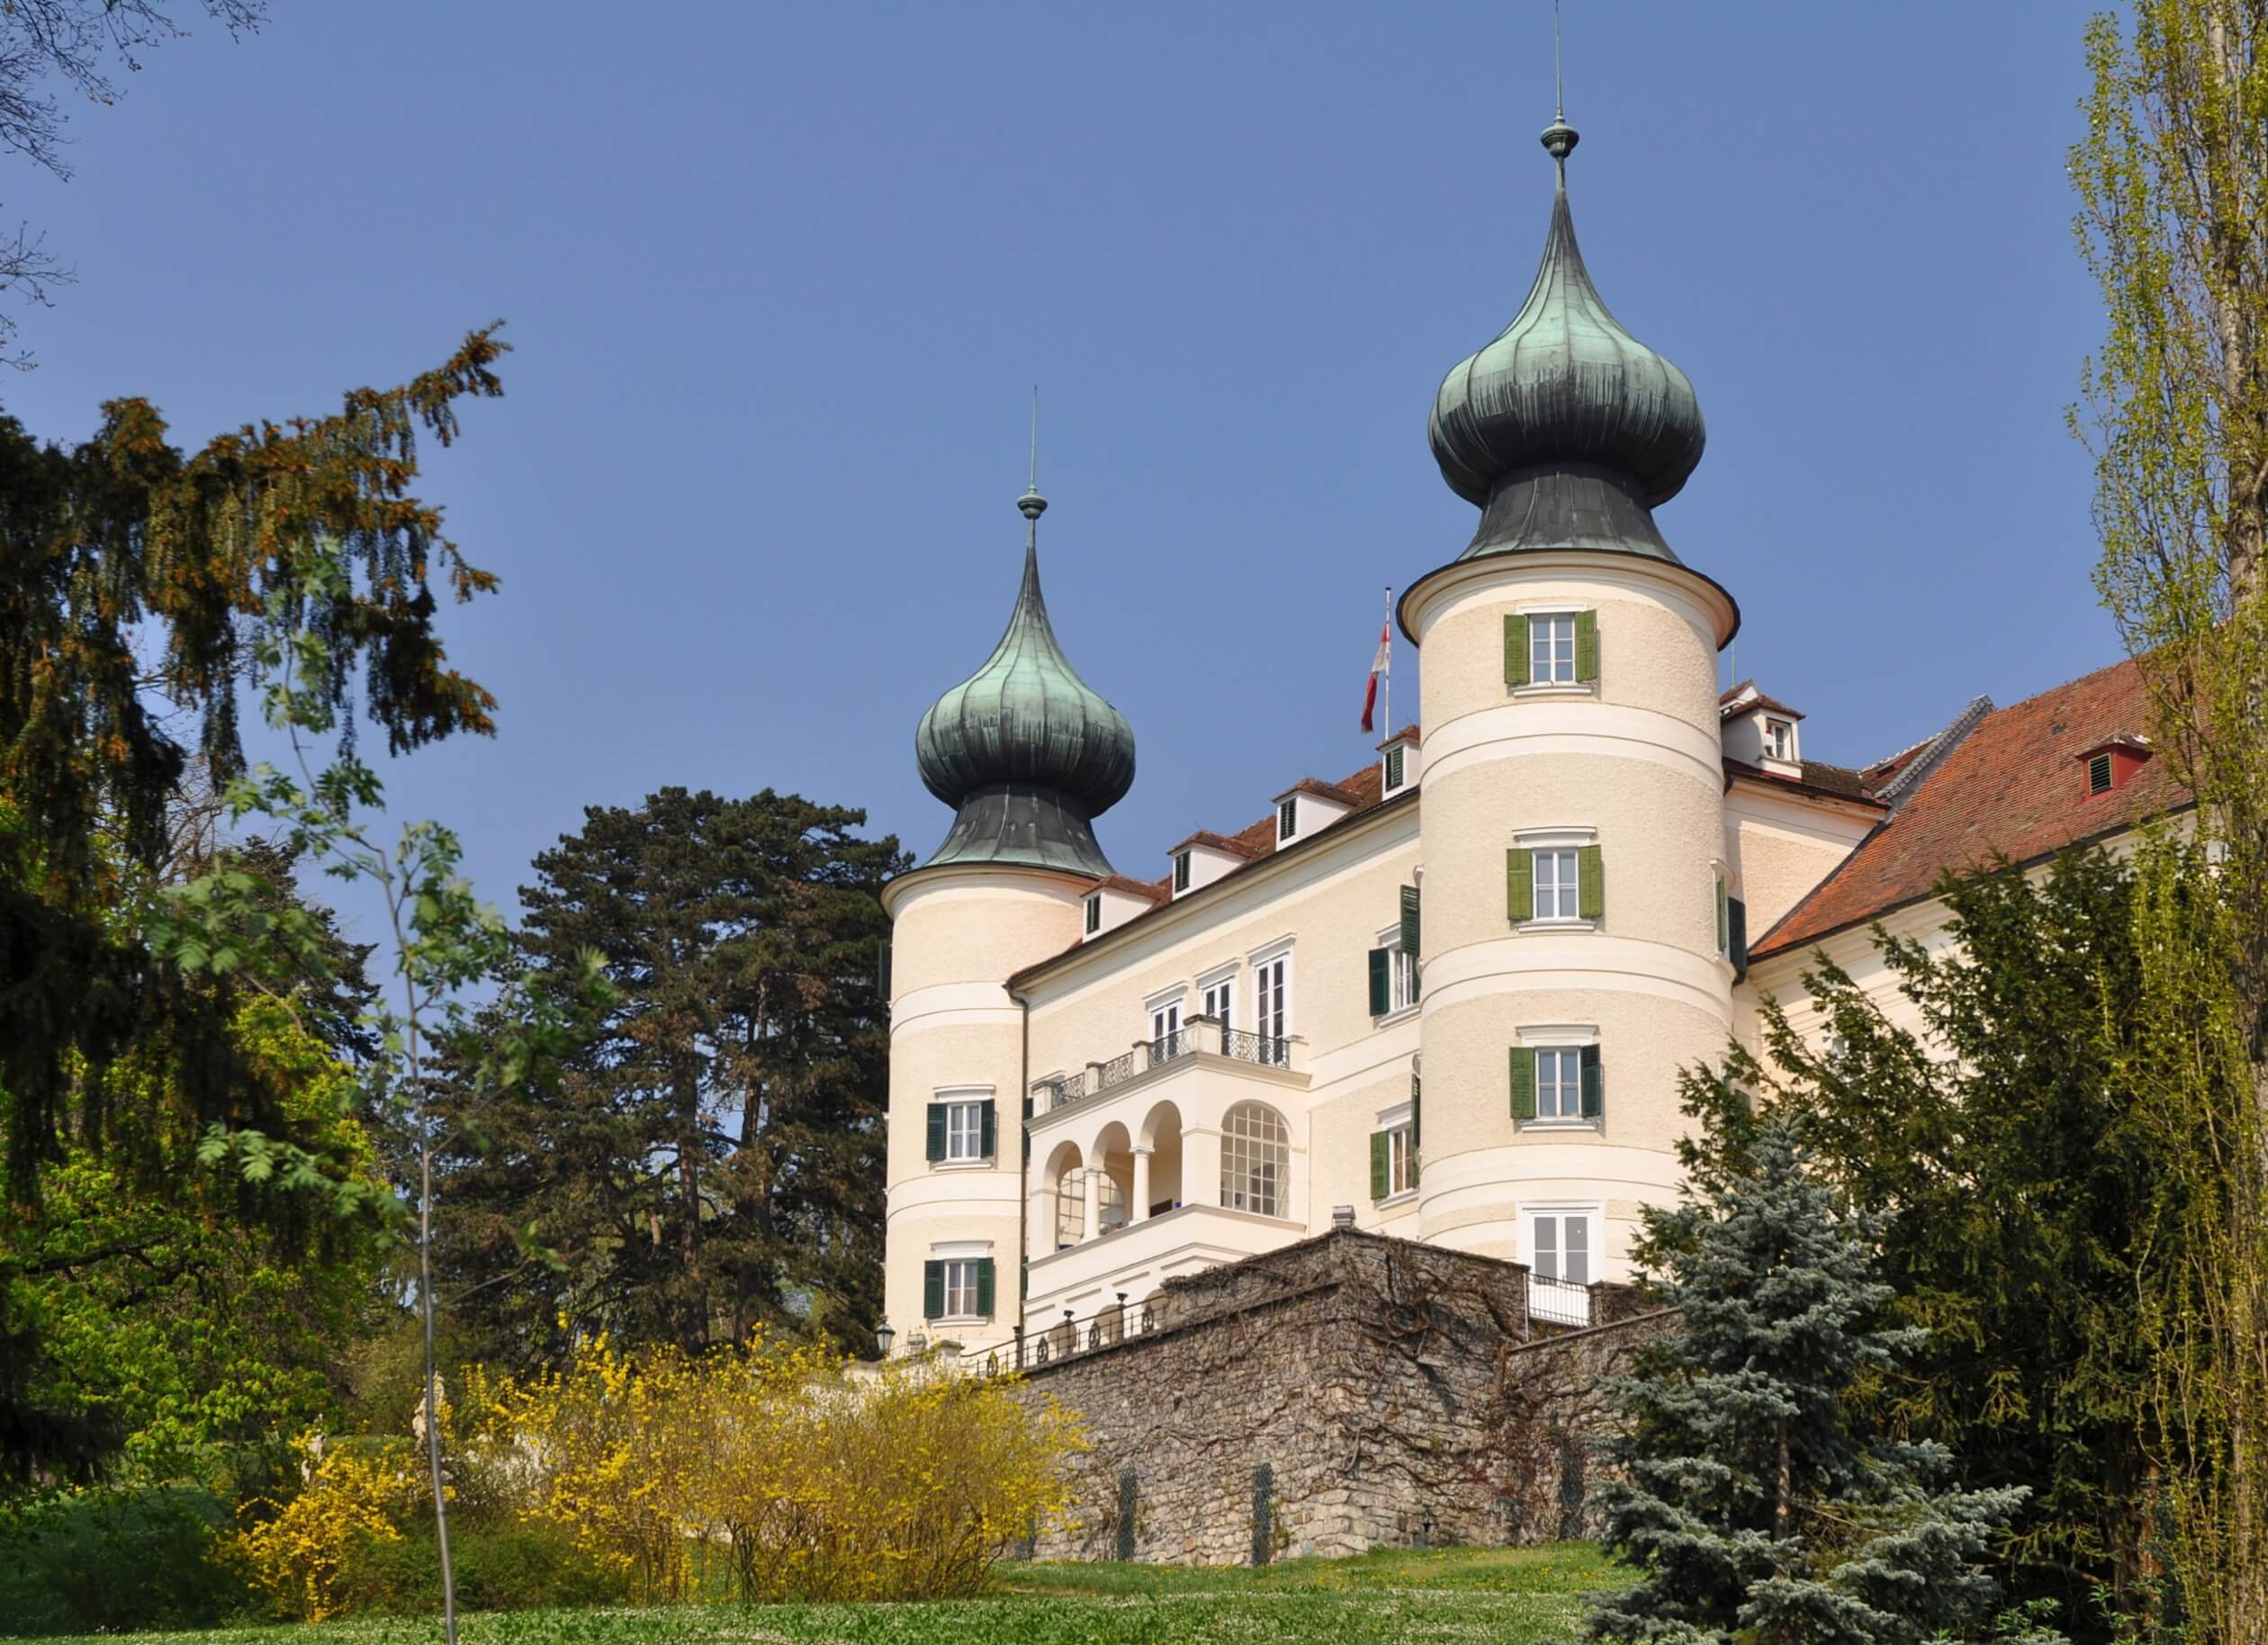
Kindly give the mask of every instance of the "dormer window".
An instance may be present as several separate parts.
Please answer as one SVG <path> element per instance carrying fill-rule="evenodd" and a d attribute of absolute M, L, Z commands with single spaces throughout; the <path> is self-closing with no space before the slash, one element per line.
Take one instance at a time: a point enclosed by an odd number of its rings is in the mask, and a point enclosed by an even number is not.
<path fill-rule="evenodd" d="M 1089 895 L 1085 901 L 1084 916 L 1084 933 L 1089 936 L 1095 934 L 1101 930 L 1102 909 L 1101 893 L 1096 893 Z"/>
<path fill-rule="evenodd" d="M 1390 792 L 1401 787 L 1405 782 L 1406 771 L 1406 745 L 1398 743 L 1388 749 L 1385 756 L 1383 786 L 1386 791 Z"/>
<path fill-rule="evenodd" d="M 1184 850 L 1174 854 L 1173 860 L 1173 892 L 1177 895 L 1186 893 L 1191 888 L 1192 877 L 1192 864 L 1190 852 Z"/>
<path fill-rule="evenodd" d="M 1297 822 L 1297 801 L 1295 797 L 1286 797 L 1280 802 L 1277 815 L 1279 841 L 1287 841 L 1296 838 L 1298 831 Z"/>
<path fill-rule="evenodd" d="M 1791 763 L 1796 760 L 1796 730 L 1792 721 L 1767 715 L 1764 722 L 1766 752 L 1770 759 Z"/>
<path fill-rule="evenodd" d="M 2082 764 L 2084 785 L 2083 798 L 2090 799 L 2122 787 L 2150 757 L 2152 751 L 2146 739 L 2132 733 L 2121 733 L 2087 748 L 2077 757 Z"/>

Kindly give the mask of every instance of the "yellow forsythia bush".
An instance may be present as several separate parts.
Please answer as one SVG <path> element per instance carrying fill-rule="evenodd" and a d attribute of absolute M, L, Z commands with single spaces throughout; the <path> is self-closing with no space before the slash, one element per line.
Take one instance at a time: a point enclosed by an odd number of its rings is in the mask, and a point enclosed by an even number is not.
<path fill-rule="evenodd" d="M 1030 1411 L 1005 1382 L 953 1375 L 916 1362 L 860 1371 L 814 1348 L 760 1343 L 694 1359 L 667 1349 L 620 1353 L 602 1339 L 580 1351 L 564 1371 L 523 1382 L 482 1385 L 475 1391 L 487 1417 L 470 1445 L 474 1472 L 525 1475 L 521 1512 L 563 1526 L 586 1551 L 629 1574 L 639 1598 L 655 1604 L 729 1593 L 745 1600 L 940 1597 L 973 1593 L 1009 1543 L 1068 1506 L 1067 1459 L 1084 1443 L 1075 1422 L 1050 1403 Z"/>
<path fill-rule="evenodd" d="M 306 1479 L 302 1490 L 286 1505 L 264 1500 L 248 1506 L 275 1509 L 274 1515 L 225 1539 L 220 1556 L 241 1566 L 284 1616 L 316 1623 L 340 1614 L 354 1559 L 365 1542 L 400 1541 L 399 1521 L 431 1502 L 408 1441 L 348 1442 L 326 1448 L 311 1434 L 294 1442 Z"/>

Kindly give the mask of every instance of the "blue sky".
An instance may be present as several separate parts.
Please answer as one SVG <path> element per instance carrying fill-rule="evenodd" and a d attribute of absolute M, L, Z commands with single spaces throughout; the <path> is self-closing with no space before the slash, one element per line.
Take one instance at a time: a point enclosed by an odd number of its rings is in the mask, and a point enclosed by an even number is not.
<path fill-rule="evenodd" d="M 268 30 L 239 47 L 211 31 L 149 55 L 119 107 L 75 113 L 74 182 L 0 172 L 0 211 L 43 227 L 81 280 L 26 325 L 40 369 L 0 382 L 5 407 L 46 437 L 84 436 L 104 397 L 146 394 L 190 443 L 248 418 L 331 409 L 346 385 L 400 381 L 490 318 L 508 319 L 507 400 L 472 407 L 457 449 L 432 454 L 425 490 L 503 593 L 446 616 L 452 657 L 502 699 L 500 737 L 423 751 L 389 774 L 396 812 L 455 822 L 483 894 L 511 907 L 530 856 L 599 805 L 675 783 L 744 794 L 770 786 L 856 806 L 925 854 L 949 822 L 915 778 L 911 739 L 921 710 L 989 652 L 1014 596 L 1030 385 L 1041 384 L 1045 586 L 1067 653 L 1137 731 L 1138 782 L 1098 831 L 1120 870 L 1152 876 L 1191 828 L 1242 826 L 1299 776 L 1342 777 L 1370 756 L 1355 721 L 1383 596 L 1460 551 L 1474 515 L 1439 481 L 1424 436 L 1440 373 L 1500 328 L 1524 296 L 1545 228 L 1552 170 L 1534 137 L 1552 111 L 1548 4 L 1138 7 L 279 2 Z M 1575 2 L 1566 21 L 1571 193 L 1588 262 L 1621 321 L 1688 372 L 1710 423 L 1708 454 L 1660 522 L 1681 557 L 1730 587 L 1745 608 L 1737 666 L 1804 711 L 1806 754 L 1858 764 L 1929 733 L 1980 691 L 2006 703 L 2114 658 L 2118 642 L 2092 592 L 2088 461 L 2062 425 L 2099 309 L 2071 244 L 2065 152 L 2078 131 L 2081 10 L 2056 4 L 1699 6 Z M 1418 702 L 1415 653 L 1397 645 L 1397 718 Z"/>

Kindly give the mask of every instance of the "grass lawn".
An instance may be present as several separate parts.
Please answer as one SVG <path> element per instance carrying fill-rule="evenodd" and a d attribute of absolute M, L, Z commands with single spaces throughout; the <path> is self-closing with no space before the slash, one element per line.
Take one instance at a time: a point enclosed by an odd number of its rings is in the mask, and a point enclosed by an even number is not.
<path fill-rule="evenodd" d="M 1582 1592 L 1616 1585 L 1620 1576 L 1587 1543 L 1543 1548 L 1382 1552 L 1353 1559 L 1292 1560 L 1262 1569 L 1202 1569 L 1133 1565 L 1004 1566 L 991 1595 L 976 1600 L 902 1605 L 735 1606 L 691 1605 L 662 1610 L 577 1610 L 475 1614 L 462 1620 L 464 1645 L 698 1645 L 788 1641 L 800 1645 L 934 1645 L 1000 1641 L 1015 1645 L 1356 1645 L 1466 1641 L 1508 1645 L 1575 1637 Z M 423 1645 L 440 1637 L 436 1619 L 380 1618 L 312 1626 L 259 1626 L 220 1633 L 133 1635 L 143 1645 L 169 1641 L 215 1645 Z M 110 1645 L 119 1636 L 88 1636 L 50 1645 Z"/>

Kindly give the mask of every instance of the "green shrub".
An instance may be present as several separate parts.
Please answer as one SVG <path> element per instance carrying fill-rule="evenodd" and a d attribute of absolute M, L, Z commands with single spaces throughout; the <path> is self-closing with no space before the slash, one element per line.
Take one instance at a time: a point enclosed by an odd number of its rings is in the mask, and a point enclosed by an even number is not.
<path fill-rule="evenodd" d="M 566 1531 L 542 1524 L 495 1528 L 452 1525 L 451 1548 L 459 1607 L 470 1611 L 503 1611 L 621 1604 L 627 1596 L 628 1573 L 606 1567 L 578 1549 Z M 441 1608 L 438 1550 L 428 1527 L 395 1541 L 364 1540 L 356 1547 L 340 1586 L 344 1611 L 350 1614 L 434 1614 Z"/>
<path fill-rule="evenodd" d="M 0 1529 L 0 1616 L 7 1632 L 24 1635 L 212 1627 L 258 1612 L 258 1602 L 242 1578 L 210 1559 L 225 1515 L 224 1505 L 208 1490 L 171 1486 L 127 1494 L 86 1492 L 28 1510 Z"/>

